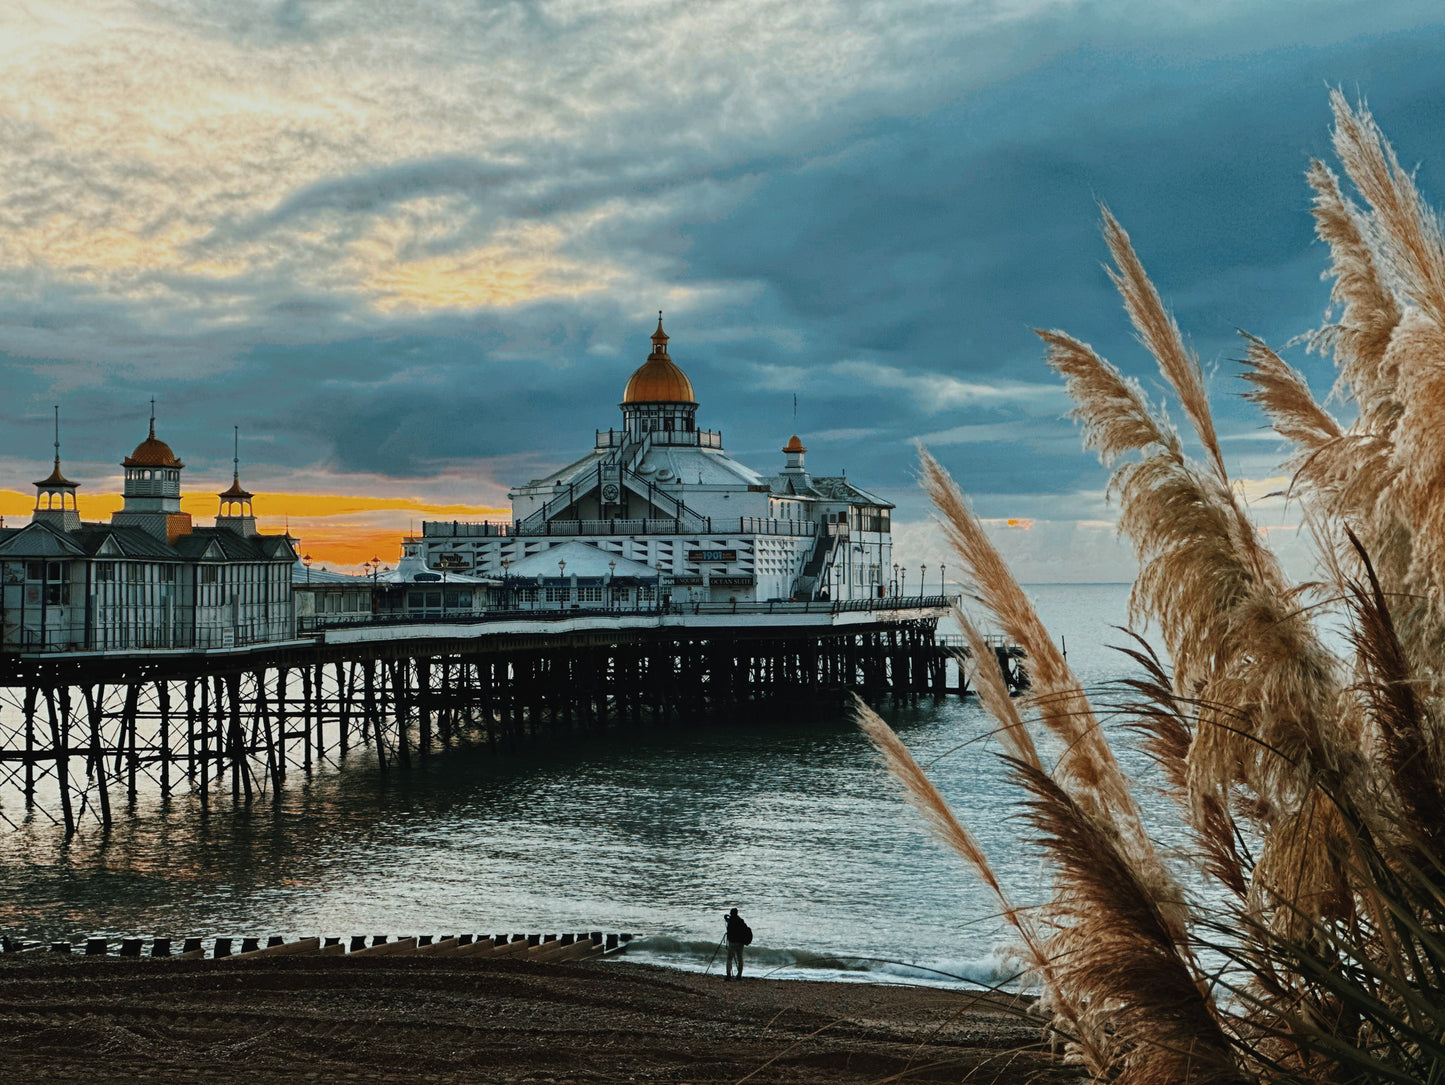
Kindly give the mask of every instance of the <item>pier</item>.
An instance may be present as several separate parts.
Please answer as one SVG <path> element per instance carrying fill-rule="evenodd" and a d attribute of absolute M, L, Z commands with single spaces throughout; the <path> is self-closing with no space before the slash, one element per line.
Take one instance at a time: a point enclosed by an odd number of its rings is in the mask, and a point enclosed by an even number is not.
<path fill-rule="evenodd" d="M 8 656 L 0 670 L 0 822 L 16 828 L 20 817 L 49 817 L 71 835 L 86 823 L 108 827 L 146 796 L 194 795 L 204 811 L 218 801 L 242 804 L 279 795 L 288 779 L 338 767 L 363 750 L 385 771 L 403 770 L 461 740 L 504 752 L 632 728 L 685 726 L 692 720 L 761 702 L 834 703 L 851 690 L 872 701 L 966 693 L 962 644 L 938 638 L 935 627 L 953 601 L 941 596 L 832 603 L 698 605 L 681 611 L 492 613 L 473 620 L 395 621 L 367 618 L 314 623 L 308 638 L 284 644 L 197 652 L 74 652 Z M 1015 652 L 999 643 L 998 663 L 1014 688 L 1026 682 Z"/>

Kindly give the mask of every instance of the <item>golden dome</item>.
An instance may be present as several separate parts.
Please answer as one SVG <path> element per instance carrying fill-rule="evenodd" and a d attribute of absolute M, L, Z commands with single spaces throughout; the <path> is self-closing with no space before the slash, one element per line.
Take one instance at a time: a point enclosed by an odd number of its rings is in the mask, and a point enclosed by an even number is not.
<path fill-rule="evenodd" d="M 683 403 L 695 405 L 694 393 L 690 381 L 680 368 L 670 359 L 667 350 L 668 337 L 662 327 L 661 315 L 659 315 L 658 327 L 652 336 L 653 348 L 645 363 L 633 373 L 626 386 L 623 404 L 652 403 Z"/>
<path fill-rule="evenodd" d="M 149 436 L 135 448 L 131 455 L 121 462 L 124 467 L 163 467 L 180 468 L 185 465 L 176 458 L 171 448 L 164 442 L 156 438 L 154 431 L 154 420 L 152 419 Z"/>
<path fill-rule="evenodd" d="M 800 440 L 799 436 L 794 434 L 782 450 L 785 453 L 806 453 L 807 450 Z"/>

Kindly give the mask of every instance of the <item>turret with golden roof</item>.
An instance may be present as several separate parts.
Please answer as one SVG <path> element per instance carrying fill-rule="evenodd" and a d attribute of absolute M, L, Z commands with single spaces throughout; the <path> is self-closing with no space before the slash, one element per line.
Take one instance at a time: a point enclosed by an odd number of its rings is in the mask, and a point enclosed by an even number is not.
<path fill-rule="evenodd" d="M 678 365 L 670 357 L 667 346 L 669 337 L 663 328 L 662 315 L 660 311 L 657 328 L 652 337 L 652 350 L 642 365 L 631 376 L 626 385 L 621 406 L 624 417 L 624 429 L 630 438 L 636 440 L 650 433 L 690 433 L 696 430 L 695 417 L 698 406 L 690 380 Z"/>
<path fill-rule="evenodd" d="M 667 349 L 669 337 L 663 329 L 661 312 L 659 312 L 658 326 L 652 337 L 652 350 L 644 364 L 633 373 L 626 386 L 622 405 L 652 403 L 685 404 L 697 407 L 692 386 L 687 376 L 671 359 Z"/>
<path fill-rule="evenodd" d="M 123 508 L 112 515 L 112 524 L 137 526 L 171 543 L 192 530 L 191 516 L 180 509 L 180 473 L 184 465 L 165 442 L 155 436 L 155 402 L 152 398 L 149 434 L 122 463 L 124 470 Z"/>

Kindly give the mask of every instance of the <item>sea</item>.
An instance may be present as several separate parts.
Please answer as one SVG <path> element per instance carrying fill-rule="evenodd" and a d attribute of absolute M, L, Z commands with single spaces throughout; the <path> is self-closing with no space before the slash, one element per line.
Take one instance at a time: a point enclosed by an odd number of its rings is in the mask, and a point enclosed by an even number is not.
<path fill-rule="evenodd" d="M 634 934 L 624 957 L 679 969 L 716 972 L 725 910 L 736 906 L 755 932 L 747 966 L 751 974 L 785 978 L 976 986 L 1010 985 L 1019 971 L 996 901 L 964 863 L 932 838 L 845 711 L 820 716 L 756 711 L 500 757 L 468 746 L 446 750 L 411 770 L 381 773 L 363 756 L 243 810 L 220 804 L 204 815 L 192 798 L 145 803 L 106 834 L 92 825 L 68 843 L 48 819 L 36 817 L 0 832 L 0 931 L 14 938 L 368 935 L 608 931 Z M 992 720 L 975 699 L 949 696 L 908 706 L 878 706 L 982 845 L 1009 894 L 1024 905 L 1043 899 L 1050 875 L 1019 819 L 1019 795 L 1001 764 Z M 1112 646 L 1126 643 L 1127 585 L 1033 585 L 1028 592 L 1086 688 L 1105 693 L 1134 666 Z M 1178 813 L 1156 792 L 1154 771 L 1126 730 L 1112 734 L 1158 839 L 1167 848 L 1181 844 Z M 23 812 L 7 797 L 6 814 L 19 822 Z"/>

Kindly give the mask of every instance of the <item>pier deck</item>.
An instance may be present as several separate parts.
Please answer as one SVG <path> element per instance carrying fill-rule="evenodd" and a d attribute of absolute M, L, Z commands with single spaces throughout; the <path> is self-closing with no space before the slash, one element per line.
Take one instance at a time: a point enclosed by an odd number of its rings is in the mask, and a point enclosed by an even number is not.
<path fill-rule="evenodd" d="M 364 749 L 383 771 L 405 768 L 463 738 L 501 752 L 637 727 L 671 727 L 761 701 L 832 705 L 851 690 L 870 700 L 966 693 L 962 646 L 937 637 L 936 626 L 952 601 L 941 598 L 857 604 L 746 604 L 649 613 L 517 612 L 469 622 L 348 622 L 318 629 L 305 641 L 223 652 L 63 653 L 0 660 L 0 824 L 16 825 L 16 807 L 51 818 L 69 834 L 88 821 L 107 827 L 147 796 L 194 792 L 204 809 L 214 802 L 247 803 L 279 792 L 289 778 L 339 766 Z M 1016 653 L 999 644 L 998 664 L 1015 687 L 1026 683 Z"/>

